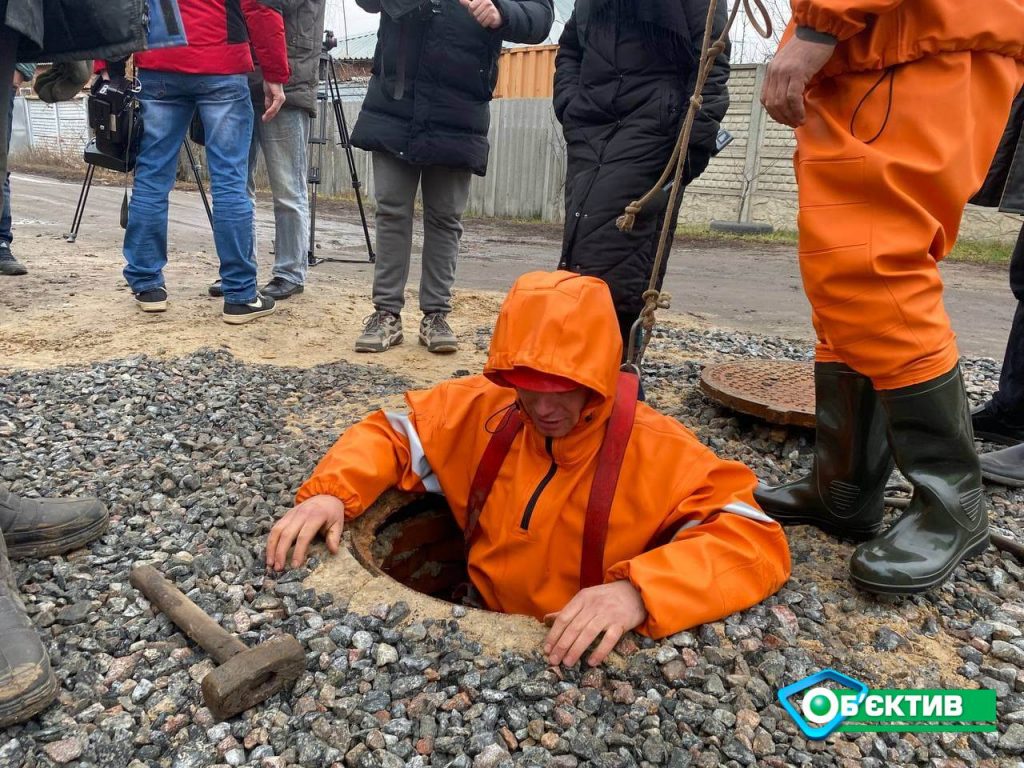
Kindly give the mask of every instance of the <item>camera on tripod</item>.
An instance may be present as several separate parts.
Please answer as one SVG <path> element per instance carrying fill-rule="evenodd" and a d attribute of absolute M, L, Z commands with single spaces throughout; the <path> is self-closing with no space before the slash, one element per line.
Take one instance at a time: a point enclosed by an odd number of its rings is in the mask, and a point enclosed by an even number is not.
<path fill-rule="evenodd" d="M 123 78 L 108 80 L 97 78 L 93 84 L 87 103 L 88 123 L 95 136 L 87 145 L 84 158 L 87 163 L 126 174 L 134 169 L 143 131 L 143 126 L 139 102 L 128 81 Z"/>
<path fill-rule="evenodd" d="M 322 45 L 322 52 L 326 53 L 337 47 L 339 41 L 331 29 L 324 29 L 324 37 Z"/>

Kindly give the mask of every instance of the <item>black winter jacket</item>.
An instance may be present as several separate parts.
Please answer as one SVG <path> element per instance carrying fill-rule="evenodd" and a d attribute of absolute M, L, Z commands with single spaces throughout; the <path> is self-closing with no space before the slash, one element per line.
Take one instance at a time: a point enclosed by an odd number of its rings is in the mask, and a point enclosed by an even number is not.
<path fill-rule="evenodd" d="M 4 13 L 6 25 L 18 30 L 22 35 L 18 51 L 18 61 L 70 61 L 86 59 L 122 58 L 133 52 L 144 49 L 146 44 L 148 8 L 146 0 L 9 0 Z"/>
<path fill-rule="evenodd" d="M 280 4 L 284 21 L 290 77 L 284 88 L 286 97 L 284 109 L 304 109 L 312 116 L 316 114 L 316 100 L 318 83 L 320 54 L 322 49 L 326 0 L 282 0 Z M 264 96 L 262 71 L 257 60 L 256 69 L 248 76 L 257 113 L 262 113 Z"/>
<path fill-rule="evenodd" d="M 1024 89 L 1017 96 L 1012 106 L 1009 120 L 986 179 L 981 189 L 970 202 L 987 207 L 997 207 L 1001 211 L 1018 214 L 1024 214 Z"/>
<path fill-rule="evenodd" d="M 567 166 L 565 186 L 565 223 L 560 267 L 602 278 L 608 283 L 618 312 L 624 315 L 637 314 L 643 305 L 641 294 L 647 287 L 668 195 L 647 205 L 630 232 L 619 232 L 614 223 L 629 202 L 637 199 L 655 184 L 669 158 L 693 91 L 709 0 L 577 0 L 574 13 L 563 31 L 557 56 L 553 104 L 567 143 Z M 703 171 L 715 147 L 719 124 L 728 109 L 728 50 L 719 56 L 703 90 L 703 105 L 693 127 L 683 183 L 688 183 Z M 725 0 L 718 0 L 714 21 L 712 41 L 726 25 Z M 655 26 L 650 19 L 662 22 L 664 27 Z"/>
<path fill-rule="evenodd" d="M 497 62 L 503 40 L 535 44 L 544 40 L 553 22 L 553 0 L 493 0 L 504 20 L 504 26 L 493 31 L 480 26 L 458 0 L 425 0 L 396 20 L 385 10 L 381 16 L 371 81 L 351 138 L 354 145 L 366 150 L 386 152 L 409 163 L 468 169 L 481 176 L 486 172 L 489 150 L 487 137 L 490 117 L 489 104 L 497 78 Z M 382 12 L 382 0 L 356 0 L 364 11 Z M 392 6 L 385 0 L 384 8 L 390 10 Z"/>

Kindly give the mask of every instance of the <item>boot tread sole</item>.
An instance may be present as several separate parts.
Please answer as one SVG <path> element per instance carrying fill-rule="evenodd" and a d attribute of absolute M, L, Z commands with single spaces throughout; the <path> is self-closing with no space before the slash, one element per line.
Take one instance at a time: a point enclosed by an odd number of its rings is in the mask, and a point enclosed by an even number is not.
<path fill-rule="evenodd" d="M 84 546 L 102 534 L 107 528 L 109 521 L 109 517 L 105 515 L 88 526 L 73 531 L 66 536 L 47 539 L 38 539 L 20 542 L 11 534 L 4 534 L 7 545 L 8 557 L 12 559 L 31 558 L 42 558 L 65 553 Z"/>

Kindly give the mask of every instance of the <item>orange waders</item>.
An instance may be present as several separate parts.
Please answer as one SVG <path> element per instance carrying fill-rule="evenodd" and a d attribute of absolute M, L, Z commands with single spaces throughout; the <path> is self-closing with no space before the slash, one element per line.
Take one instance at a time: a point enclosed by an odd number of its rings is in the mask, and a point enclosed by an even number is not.
<path fill-rule="evenodd" d="M 938 263 L 953 247 L 965 202 L 981 186 L 1007 120 L 1011 103 L 1024 79 L 1024 63 L 993 53 L 964 51 L 926 57 L 886 69 L 838 75 L 813 84 L 806 93 L 807 121 L 797 132 L 796 174 L 799 186 L 799 258 L 805 290 L 813 309 L 818 362 L 842 362 L 871 379 L 876 389 L 889 390 L 929 381 L 955 367 L 958 358 L 955 338 L 943 302 Z"/>

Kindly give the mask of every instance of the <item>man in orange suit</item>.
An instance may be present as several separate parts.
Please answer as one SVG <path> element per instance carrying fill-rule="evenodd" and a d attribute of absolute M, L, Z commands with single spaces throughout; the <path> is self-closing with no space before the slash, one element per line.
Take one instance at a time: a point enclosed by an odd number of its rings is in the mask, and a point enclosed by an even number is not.
<path fill-rule="evenodd" d="M 793 20 L 767 73 L 761 99 L 772 118 L 796 128 L 795 170 L 799 187 L 799 259 L 816 333 L 817 444 L 812 475 L 780 487 L 758 489 L 757 498 L 767 512 L 782 523 L 809 523 L 846 538 L 867 539 L 853 554 L 851 572 L 855 584 L 875 592 L 910 593 L 927 590 L 945 581 L 962 560 L 988 547 L 988 523 L 955 337 L 943 304 L 938 262 L 953 248 L 965 202 L 982 184 L 1024 75 L 1024 5 L 1018 0 L 996 0 L 969 8 L 957 0 L 792 0 Z M 895 524 L 882 533 L 883 491 L 894 462 L 914 486 L 913 502 Z"/>
<path fill-rule="evenodd" d="M 407 394 L 408 413 L 377 412 L 345 431 L 298 492 L 295 506 L 272 528 L 267 547 L 267 565 L 281 571 L 288 564 L 300 566 L 311 541 L 322 532 L 332 553 L 338 550 L 344 521 L 362 514 L 388 487 L 442 493 L 467 537 L 469 578 L 482 604 L 490 610 L 534 616 L 552 624 L 543 649 L 550 663 L 574 664 L 597 637 L 602 637 L 587 663 L 598 665 L 628 629 L 659 638 L 752 606 L 781 588 L 791 569 L 783 530 L 756 507 L 752 493 L 757 480 L 746 466 L 718 459 L 681 424 L 636 401 L 636 378 L 619 372 L 621 353 L 616 315 L 607 285 L 598 279 L 563 271 L 528 273 L 517 280 L 500 311 L 484 373 Z M 621 443 L 619 470 L 603 472 L 605 447 Z M 510 436 L 502 460 L 489 461 L 495 438 Z M 603 532 L 596 536 L 592 510 L 606 503 Z M 491 467 L 493 483 L 481 493 L 479 478 Z"/>

